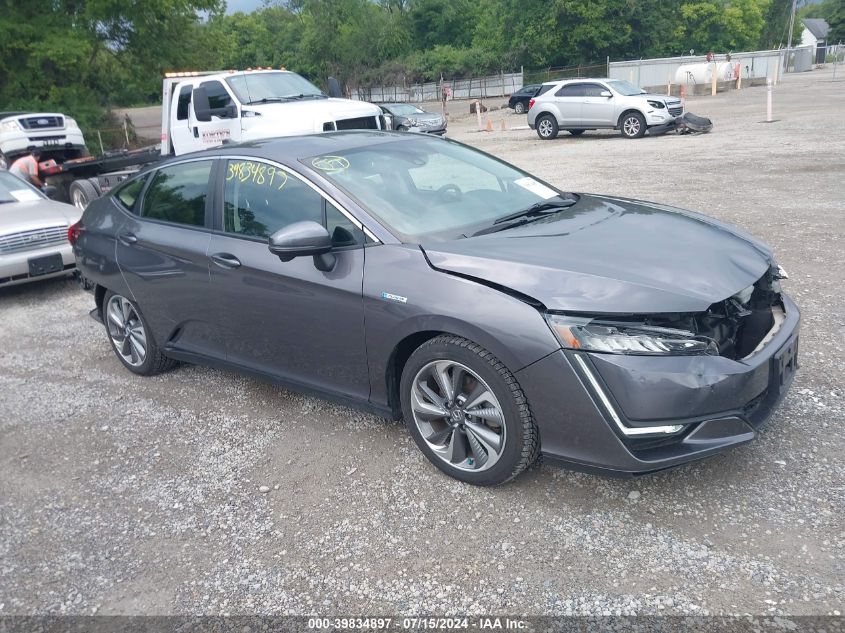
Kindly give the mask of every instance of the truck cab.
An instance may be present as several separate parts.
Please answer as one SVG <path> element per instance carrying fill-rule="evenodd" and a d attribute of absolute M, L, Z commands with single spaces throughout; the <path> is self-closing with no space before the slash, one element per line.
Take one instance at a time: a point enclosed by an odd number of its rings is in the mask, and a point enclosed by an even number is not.
<path fill-rule="evenodd" d="M 218 146 L 229 141 L 234 142 L 345 129 L 383 129 L 381 109 L 373 104 L 328 96 L 306 79 L 290 70 L 256 70 L 206 73 L 175 73 L 166 76 L 164 83 L 162 125 L 162 154 L 181 154 Z"/>

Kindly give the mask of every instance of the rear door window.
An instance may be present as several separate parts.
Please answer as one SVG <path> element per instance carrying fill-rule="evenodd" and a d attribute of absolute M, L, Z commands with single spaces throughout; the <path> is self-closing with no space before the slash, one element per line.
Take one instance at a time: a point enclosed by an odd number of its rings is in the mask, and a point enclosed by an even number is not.
<path fill-rule="evenodd" d="M 121 185 L 114 195 L 124 207 L 130 211 L 134 210 L 135 204 L 142 191 L 147 178 L 148 177 L 144 176 L 129 181 Z"/>
<path fill-rule="evenodd" d="M 141 214 L 145 218 L 189 226 L 206 227 L 206 202 L 213 160 L 203 160 L 177 164 L 159 169 L 152 175 L 152 179 L 142 201 Z"/>

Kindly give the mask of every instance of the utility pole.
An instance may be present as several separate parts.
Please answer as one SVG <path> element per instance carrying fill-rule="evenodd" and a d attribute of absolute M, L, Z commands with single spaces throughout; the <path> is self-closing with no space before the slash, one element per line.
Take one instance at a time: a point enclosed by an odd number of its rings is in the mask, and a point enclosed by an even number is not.
<path fill-rule="evenodd" d="M 787 50 L 785 64 L 784 69 L 784 73 L 788 72 L 789 58 L 791 51 L 795 17 L 796 13 L 797 4 L 797 0 L 793 0 L 792 5 L 789 25 L 788 38 Z"/>

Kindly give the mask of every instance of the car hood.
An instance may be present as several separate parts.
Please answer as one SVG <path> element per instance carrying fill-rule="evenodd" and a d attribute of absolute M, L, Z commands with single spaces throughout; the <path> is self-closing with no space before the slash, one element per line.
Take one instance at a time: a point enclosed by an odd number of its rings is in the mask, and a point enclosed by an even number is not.
<path fill-rule="evenodd" d="M 381 109 L 370 103 L 337 98 L 321 98 L 319 99 L 306 99 L 295 101 L 276 102 L 261 104 L 245 105 L 243 109 L 258 112 L 264 117 L 270 118 L 299 119 L 310 122 L 316 119 L 323 121 L 341 120 L 360 117 L 377 116 L 381 115 Z"/>
<path fill-rule="evenodd" d="M 643 98 L 649 100 L 656 100 L 665 103 L 672 103 L 670 104 L 680 103 L 680 99 L 676 97 L 658 94 L 646 93 L 648 94 L 637 95 Z"/>
<path fill-rule="evenodd" d="M 772 265 L 772 250 L 749 235 L 703 215 L 654 203 L 584 194 L 575 206 L 516 228 L 482 236 L 421 246 L 433 268 L 457 274 L 515 291 L 542 303 L 547 309 L 573 312 L 614 313 L 700 312 L 750 286 Z"/>
<path fill-rule="evenodd" d="M 64 224 L 69 225 L 77 221 L 81 216 L 81 211 L 71 205 L 44 199 L 0 204 L 0 235 Z"/>

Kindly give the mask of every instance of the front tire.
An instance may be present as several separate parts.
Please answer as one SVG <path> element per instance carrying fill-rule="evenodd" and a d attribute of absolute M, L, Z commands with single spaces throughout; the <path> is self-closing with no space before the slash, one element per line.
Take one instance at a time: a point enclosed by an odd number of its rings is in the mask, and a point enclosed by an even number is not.
<path fill-rule="evenodd" d="M 521 102 L 517 102 L 514 107 L 514 110 L 516 114 L 524 114 L 526 110 L 525 105 L 525 104 Z"/>
<path fill-rule="evenodd" d="M 150 376 L 170 370 L 177 362 L 163 355 L 153 339 L 148 325 L 135 303 L 121 295 L 108 291 L 103 300 L 103 320 L 107 334 L 113 350 L 120 361 L 128 370 L 139 375 Z"/>
<path fill-rule="evenodd" d="M 403 370 L 400 388 L 403 414 L 409 431 L 420 449 L 435 466 L 448 475 L 464 482 L 482 486 L 502 484 L 517 476 L 535 461 L 539 452 L 539 435 L 524 394 L 513 374 L 491 353 L 477 344 L 457 336 L 441 335 L 423 344 L 411 355 Z"/>
<path fill-rule="evenodd" d="M 556 118 L 549 114 L 544 114 L 538 118 L 535 125 L 538 136 L 543 140 L 551 140 L 557 137 L 559 131 L 559 127 Z"/>
<path fill-rule="evenodd" d="M 631 111 L 633 112 L 628 112 L 623 115 L 620 124 L 621 133 L 624 137 L 632 139 L 636 138 L 640 138 L 646 133 L 646 122 L 641 113 Z"/>

